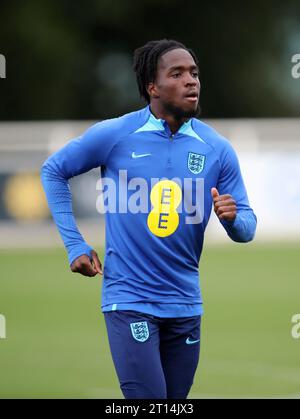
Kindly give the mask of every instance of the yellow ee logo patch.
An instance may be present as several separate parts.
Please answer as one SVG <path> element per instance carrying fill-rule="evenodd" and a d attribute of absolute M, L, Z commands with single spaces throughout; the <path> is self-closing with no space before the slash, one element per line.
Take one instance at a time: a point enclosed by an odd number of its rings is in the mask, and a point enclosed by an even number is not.
<path fill-rule="evenodd" d="M 151 191 L 150 198 L 153 208 L 149 214 L 147 221 L 148 229 L 155 235 L 159 237 L 167 237 L 175 232 L 179 224 L 179 216 L 176 210 L 180 204 L 182 199 L 182 191 L 178 184 L 170 180 L 162 180 L 153 187 Z"/>

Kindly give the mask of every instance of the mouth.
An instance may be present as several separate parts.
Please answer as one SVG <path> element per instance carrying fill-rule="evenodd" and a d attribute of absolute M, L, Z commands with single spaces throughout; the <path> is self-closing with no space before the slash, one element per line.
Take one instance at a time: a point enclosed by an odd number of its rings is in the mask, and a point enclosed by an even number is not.
<path fill-rule="evenodd" d="M 192 91 L 188 93 L 183 97 L 187 100 L 191 102 L 197 102 L 199 97 L 199 93 L 196 91 Z"/>

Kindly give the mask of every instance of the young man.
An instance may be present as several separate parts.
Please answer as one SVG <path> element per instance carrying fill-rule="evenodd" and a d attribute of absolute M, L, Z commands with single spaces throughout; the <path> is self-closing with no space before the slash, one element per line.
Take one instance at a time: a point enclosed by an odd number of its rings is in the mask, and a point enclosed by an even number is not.
<path fill-rule="evenodd" d="M 95 251 L 86 243 L 78 230 L 73 216 L 68 179 L 101 165 L 101 176 L 115 184 L 114 193 L 106 197 L 112 201 L 106 213 L 106 247 L 102 296 L 102 309 L 104 313 L 112 355 L 124 398 L 187 398 L 198 363 L 200 347 L 200 323 L 203 310 L 199 284 L 198 265 L 202 249 L 204 233 L 213 204 L 215 212 L 230 238 L 238 242 L 247 242 L 253 239 L 256 227 L 256 218 L 250 206 L 235 152 L 228 141 L 207 125 L 195 118 L 198 112 L 200 88 L 197 59 L 194 53 L 179 42 L 167 40 L 149 42 L 135 51 L 134 64 L 140 94 L 149 104 L 144 109 L 96 124 L 80 137 L 69 143 L 45 162 L 42 169 L 42 180 L 53 216 L 68 252 L 71 270 L 86 276 L 102 275 L 102 266 Z"/>

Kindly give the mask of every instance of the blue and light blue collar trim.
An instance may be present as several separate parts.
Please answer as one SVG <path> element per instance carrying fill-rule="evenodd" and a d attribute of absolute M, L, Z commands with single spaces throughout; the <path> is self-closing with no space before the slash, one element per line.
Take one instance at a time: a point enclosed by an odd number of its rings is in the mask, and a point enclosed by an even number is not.
<path fill-rule="evenodd" d="M 150 108 L 148 105 L 149 116 L 148 121 L 141 127 L 136 130 L 135 133 L 139 132 L 148 131 L 165 131 L 165 126 L 166 122 L 162 119 L 158 119 L 154 116 L 150 110 Z M 205 141 L 193 130 L 192 125 L 192 119 L 189 119 L 187 122 L 183 123 L 183 124 L 178 131 L 177 134 L 180 134 L 189 136 L 193 137 L 202 142 L 205 143 Z"/>
<path fill-rule="evenodd" d="M 190 119 L 181 126 L 178 132 L 178 133 L 189 136 L 193 137 L 202 142 L 205 143 L 205 141 L 193 130 L 192 125 L 192 119 Z"/>
<path fill-rule="evenodd" d="M 148 106 L 149 113 L 149 117 L 147 122 L 141 127 L 135 131 L 135 133 L 145 131 L 163 131 L 165 130 L 164 123 L 165 121 L 161 119 L 158 119 L 153 115 Z"/>

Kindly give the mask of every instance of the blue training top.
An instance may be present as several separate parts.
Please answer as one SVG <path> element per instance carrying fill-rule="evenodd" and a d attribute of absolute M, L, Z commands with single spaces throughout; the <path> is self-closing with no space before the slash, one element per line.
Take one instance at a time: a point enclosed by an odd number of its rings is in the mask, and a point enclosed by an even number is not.
<path fill-rule="evenodd" d="M 256 217 L 250 208 L 237 157 L 230 143 L 208 125 L 194 118 L 184 123 L 173 136 L 165 120 L 155 118 L 148 106 L 141 110 L 95 124 L 80 137 L 70 142 L 46 160 L 42 168 L 42 180 L 52 214 L 68 253 L 70 264 L 82 254 L 91 255 L 91 248 L 84 240 L 77 228 L 73 213 L 68 179 L 97 167 L 101 166 L 106 226 L 106 242 L 102 296 L 102 310 L 135 310 L 162 317 L 184 317 L 202 314 L 202 301 L 199 282 L 198 266 L 204 239 L 204 232 L 210 216 L 212 205 L 211 188 L 216 187 L 221 195 L 230 193 L 237 202 L 237 215 L 234 222 L 221 221 L 229 237 L 236 242 L 246 242 L 253 239 L 256 227 Z"/>

